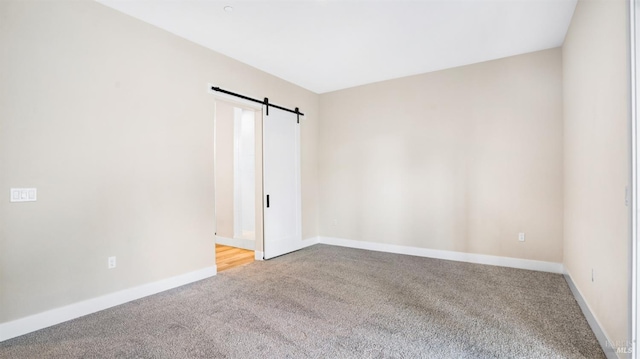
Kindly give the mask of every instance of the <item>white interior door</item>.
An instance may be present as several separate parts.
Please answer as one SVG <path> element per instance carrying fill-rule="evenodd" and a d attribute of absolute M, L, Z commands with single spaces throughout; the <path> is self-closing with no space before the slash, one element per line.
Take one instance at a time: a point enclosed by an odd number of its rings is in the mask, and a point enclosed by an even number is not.
<path fill-rule="evenodd" d="M 270 259 L 302 248 L 301 221 L 300 149 L 300 126 L 297 122 L 296 114 L 270 107 L 267 111 L 263 111 L 263 151 L 264 217 L 264 259 Z"/>

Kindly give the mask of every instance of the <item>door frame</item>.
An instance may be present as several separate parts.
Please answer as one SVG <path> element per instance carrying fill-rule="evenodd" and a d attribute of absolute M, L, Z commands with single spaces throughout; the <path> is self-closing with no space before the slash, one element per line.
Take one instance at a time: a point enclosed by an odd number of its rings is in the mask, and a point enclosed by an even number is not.
<path fill-rule="evenodd" d="M 256 216 L 255 247 L 254 252 L 255 260 L 264 260 L 264 206 L 262 193 L 264 188 L 263 181 L 263 153 L 262 136 L 263 118 L 262 114 L 263 110 L 263 105 L 244 100 L 233 96 L 211 90 L 213 86 L 210 82 L 207 86 L 207 92 L 214 96 L 213 116 L 214 120 L 213 143 L 214 147 L 213 152 L 214 159 L 213 163 L 214 173 L 214 240 L 217 236 L 217 224 L 215 219 L 217 216 L 215 205 L 215 193 L 217 186 L 215 177 L 215 173 L 217 166 L 216 162 L 217 152 L 216 133 L 217 125 L 217 105 L 218 101 L 222 101 L 238 107 L 255 111 L 256 115 L 259 119 L 256 124 L 254 135 L 256 140 L 256 149 L 260 146 L 260 156 L 256 156 L 256 162 L 259 166 L 255 174 L 256 183 L 260 183 L 260 196 L 256 196 Z"/>

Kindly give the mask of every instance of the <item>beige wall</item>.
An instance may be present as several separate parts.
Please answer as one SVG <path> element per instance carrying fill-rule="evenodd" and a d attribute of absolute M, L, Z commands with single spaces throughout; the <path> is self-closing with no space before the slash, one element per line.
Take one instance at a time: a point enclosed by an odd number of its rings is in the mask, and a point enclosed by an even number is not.
<path fill-rule="evenodd" d="M 628 259 L 629 241 L 628 237 L 629 211 L 624 202 L 625 188 L 628 184 L 629 149 L 628 134 L 629 85 L 627 20 L 628 14 L 626 1 L 579 1 L 563 47 L 564 105 L 565 224 L 564 229 L 564 265 L 608 337 L 611 341 L 623 341 L 627 339 L 628 321 L 628 280 L 629 266 Z M 596 279 L 591 281 L 592 269 Z"/>
<path fill-rule="evenodd" d="M 194 44 L 91 1 L 47 2 L 1 1 L 0 12 L 0 190 L 0 323 L 101 295 L 208 267 L 214 265 L 213 97 L 205 91 L 208 82 L 258 98 L 268 96 L 272 102 L 291 107 L 299 107 L 308 115 L 302 126 L 303 236 L 317 236 L 317 158 L 318 95 Z M 9 204 L 9 187 L 38 187 L 38 202 Z M 106 260 L 111 255 L 118 256 L 118 268 L 108 271 Z"/>
<path fill-rule="evenodd" d="M 320 154 L 320 235 L 356 240 L 556 262 L 562 262 L 562 185 L 562 73 L 560 48 L 358 87 L 321 95 Z M 526 232 L 526 242 L 518 242 L 518 232 Z"/>

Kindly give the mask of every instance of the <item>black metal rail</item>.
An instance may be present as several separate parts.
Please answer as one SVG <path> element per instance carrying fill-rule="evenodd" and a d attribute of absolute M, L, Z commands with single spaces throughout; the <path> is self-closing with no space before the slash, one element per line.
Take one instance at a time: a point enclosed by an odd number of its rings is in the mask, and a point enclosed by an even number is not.
<path fill-rule="evenodd" d="M 266 115 L 269 116 L 269 107 L 273 107 L 281 110 L 296 114 L 297 116 L 297 121 L 299 124 L 299 119 L 301 115 L 304 116 L 304 113 L 300 112 L 298 107 L 293 110 L 283 107 L 270 103 L 268 98 L 265 97 L 264 100 L 260 100 L 239 94 L 213 86 L 212 86 L 211 90 L 218 92 L 237 97 L 246 100 L 262 104 L 266 106 Z"/>

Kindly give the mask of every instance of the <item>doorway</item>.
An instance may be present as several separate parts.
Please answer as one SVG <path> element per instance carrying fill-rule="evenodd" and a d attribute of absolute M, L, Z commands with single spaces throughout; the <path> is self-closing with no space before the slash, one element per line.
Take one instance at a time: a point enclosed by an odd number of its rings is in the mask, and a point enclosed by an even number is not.
<path fill-rule="evenodd" d="M 262 121 L 261 110 L 222 100 L 216 99 L 215 110 L 215 161 L 214 165 L 215 177 L 215 225 L 216 265 L 220 271 L 248 264 L 254 261 L 256 251 L 260 252 L 262 245 L 262 145 L 261 137 Z"/>
<path fill-rule="evenodd" d="M 256 260 L 271 259 L 298 250 L 315 243 L 313 239 L 306 241 L 302 240 L 300 141 L 300 125 L 305 116 L 298 108 L 292 110 L 270 103 L 266 97 L 263 101 L 210 86 L 210 91 L 216 94 L 214 129 L 215 212 L 216 244 L 252 251 Z"/>

